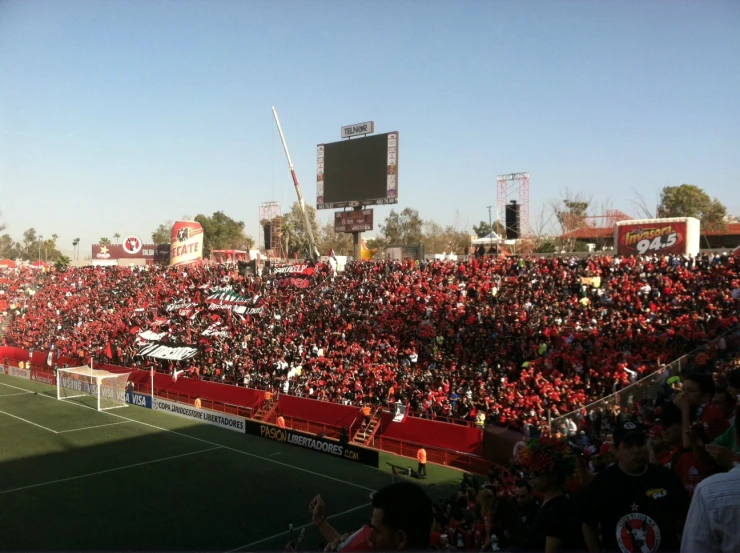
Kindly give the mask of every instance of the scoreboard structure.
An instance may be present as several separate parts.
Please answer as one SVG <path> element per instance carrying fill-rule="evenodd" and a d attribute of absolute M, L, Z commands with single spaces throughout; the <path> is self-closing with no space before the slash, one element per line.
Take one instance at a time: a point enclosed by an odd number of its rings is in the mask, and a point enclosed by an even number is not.
<path fill-rule="evenodd" d="M 398 203 L 398 158 L 399 136 L 398 131 L 317 145 L 317 209 L 326 209 L 393 204 Z"/>

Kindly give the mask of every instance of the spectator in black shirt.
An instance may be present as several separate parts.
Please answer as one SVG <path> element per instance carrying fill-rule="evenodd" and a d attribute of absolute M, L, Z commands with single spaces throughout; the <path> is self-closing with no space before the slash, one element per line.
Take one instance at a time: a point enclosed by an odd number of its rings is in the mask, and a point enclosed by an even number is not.
<path fill-rule="evenodd" d="M 565 492 L 566 485 L 574 476 L 576 469 L 576 458 L 567 442 L 553 438 L 543 437 L 529 441 L 520 455 L 520 461 L 529 471 L 532 485 L 543 497 L 542 505 L 531 523 L 530 549 L 535 552 L 554 553 L 564 551 L 583 551 L 585 547 L 575 508 L 572 501 Z"/>
<path fill-rule="evenodd" d="M 681 481 L 667 468 L 649 463 L 647 441 L 644 429 L 640 422 L 621 422 L 614 432 L 614 446 L 618 462 L 599 473 L 587 490 L 584 499 L 581 520 L 585 539 L 590 552 L 650 553 L 679 552 L 680 533 L 688 511 L 689 497 Z"/>
<path fill-rule="evenodd" d="M 539 500 L 532 494 L 532 487 L 527 480 L 518 480 L 515 485 L 515 499 L 524 524 L 530 530 L 541 505 Z"/>

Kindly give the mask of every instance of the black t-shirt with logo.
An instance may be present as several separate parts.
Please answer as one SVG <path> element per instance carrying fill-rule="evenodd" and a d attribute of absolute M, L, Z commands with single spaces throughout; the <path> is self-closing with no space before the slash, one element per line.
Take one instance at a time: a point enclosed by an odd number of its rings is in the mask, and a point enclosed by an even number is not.
<path fill-rule="evenodd" d="M 645 472 L 638 476 L 627 474 L 615 464 L 599 473 L 587 490 L 582 506 L 581 517 L 582 522 L 599 526 L 603 550 L 612 552 L 633 553 L 677 552 L 680 548 L 679 533 L 687 515 L 690 499 L 682 483 L 670 470 L 661 466 L 650 464 Z"/>

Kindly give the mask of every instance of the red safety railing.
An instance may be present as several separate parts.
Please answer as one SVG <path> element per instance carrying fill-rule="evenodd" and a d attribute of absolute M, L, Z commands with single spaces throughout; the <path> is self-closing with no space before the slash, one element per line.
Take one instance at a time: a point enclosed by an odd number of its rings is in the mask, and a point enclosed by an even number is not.
<path fill-rule="evenodd" d="M 299 418 L 284 415 L 283 417 L 286 423 L 286 427 L 297 431 L 315 434 L 322 434 L 329 438 L 339 439 L 342 428 L 326 424 Z"/>
<path fill-rule="evenodd" d="M 477 422 L 448 416 L 438 415 L 433 412 L 428 413 L 424 413 L 412 411 L 408 411 L 406 416 L 411 416 L 417 418 L 424 418 L 440 422 L 462 426 L 475 427 Z"/>

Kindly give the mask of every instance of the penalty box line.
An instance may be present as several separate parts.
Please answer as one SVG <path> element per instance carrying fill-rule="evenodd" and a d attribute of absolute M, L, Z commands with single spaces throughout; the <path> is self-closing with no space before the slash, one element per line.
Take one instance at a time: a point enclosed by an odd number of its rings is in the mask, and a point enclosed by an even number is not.
<path fill-rule="evenodd" d="M 306 469 L 301 467 L 278 461 L 270 458 L 257 455 L 235 448 L 186 434 L 120 415 L 107 411 L 102 411 L 103 414 L 128 421 L 137 423 L 160 431 L 169 433 L 203 443 L 208 445 L 215 446 L 243 455 L 288 468 L 292 470 L 316 476 L 370 492 L 375 492 L 376 490 L 365 486 Z M 62 403 L 87 409 L 93 408 L 77 403 L 65 402 Z M 0 385 L 24 391 L 29 391 L 19 387 L 10 385 L 0 382 Z M 60 401 L 53 397 L 43 394 L 38 394 L 38 397 L 42 397 L 56 401 Z"/>
<path fill-rule="evenodd" d="M 59 479 L 0 491 L 0 495 L 39 487 L 91 477 L 124 470 L 132 468 L 166 461 L 185 457 L 216 450 L 222 448 L 218 447 L 209 448 L 182 454 L 146 461 L 96 472 Z"/>

